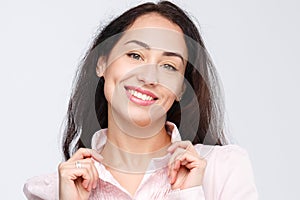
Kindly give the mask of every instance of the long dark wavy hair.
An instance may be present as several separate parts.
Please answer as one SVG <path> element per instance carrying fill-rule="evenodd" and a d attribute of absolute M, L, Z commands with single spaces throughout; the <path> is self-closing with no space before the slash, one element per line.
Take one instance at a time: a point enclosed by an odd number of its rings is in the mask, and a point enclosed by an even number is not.
<path fill-rule="evenodd" d="M 176 124 L 179 128 L 183 140 L 188 139 L 194 144 L 200 143 L 214 145 L 225 145 L 227 142 L 224 132 L 224 114 L 222 92 L 216 71 L 197 28 L 192 21 L 182 9 L 170 2 L 166 1 L 161 1 L 157 3 L 145 3 L 128 10 L 105 26 L 96 37 L 79 66 L 73 84 L 73 88 L 69 102 L 66 124 L 62 143 L 64 156 L 67 161 L 78 148 L 83 147 L 90 148 L 92 135 L 99 129 L 108 127 L 107 110 L 107 102 L 104 95 L 104 86 L 105 82 L 102 76 L 100 79 L 96 74 L 96 67 L 99 56 L 108 56 L 111 50 L 121 36 L 134 22 L 138 17 L 148 13 L 154 12 L 159 14 L 179 26 L 182 30 L 186 37 L 185 39 L 188 50 L 188 61 L 185 73 L 185 80 L 189 87 L 185 91 L 180 102 L 175 101 L 170 109 L 167 113 L 167 120 Z M 106 39 L 119 35 L 113 39 L 108 40 Z M 181 119 L 184 115 L 184 120 Z"/>

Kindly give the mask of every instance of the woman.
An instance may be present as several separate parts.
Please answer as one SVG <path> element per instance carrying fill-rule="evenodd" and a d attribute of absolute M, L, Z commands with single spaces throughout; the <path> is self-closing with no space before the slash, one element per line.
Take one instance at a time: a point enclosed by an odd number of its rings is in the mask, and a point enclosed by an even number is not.
<path fill-rule="evenodd" d="M 33 178 L 25 184 L 24 191 L 29 199 L 74 199 L 242 199 L 258 199 L 249 159 L 246 152 L 236 145 L 228 145 L 223 130 L 223 108 L 220 88 L 215 70 L 196 27 L 183 11 L 175 5 L 164 0 L 156 4 L 146 3 L 128 10 L 105 27 L 96 38 L 91 48 L 84 59 L 75 79 L 75 86 L 69 104 L 68 117 L 63 146 L 66 161 L 58 166 L 58 177 L 54 175 Z"/>

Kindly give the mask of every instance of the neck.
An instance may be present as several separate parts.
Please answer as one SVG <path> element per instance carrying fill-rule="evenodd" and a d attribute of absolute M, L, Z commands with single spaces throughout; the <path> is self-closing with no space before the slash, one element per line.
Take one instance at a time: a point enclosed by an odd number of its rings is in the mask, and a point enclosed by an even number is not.
<path fill-rule="evenodd" d="M 160 121 L 151 123 L 153 124 L 146 127 L 139 127 L 129 122 L 125 122 L 119 119 L 117 119 L 119 123 L 116 122 L 110 113 L 112 113 L 108 111 L 108 128 L 107 137 L 108 141 L 124 151 L 131 153 L 150 153 L 159 151 L 169 145 L 170 145 L 171 139 L 170 135 L 167 132 L 165 128 L 165 118 L 160 119 Z M 121 125 L 124 124 L 124 126 Z"/>

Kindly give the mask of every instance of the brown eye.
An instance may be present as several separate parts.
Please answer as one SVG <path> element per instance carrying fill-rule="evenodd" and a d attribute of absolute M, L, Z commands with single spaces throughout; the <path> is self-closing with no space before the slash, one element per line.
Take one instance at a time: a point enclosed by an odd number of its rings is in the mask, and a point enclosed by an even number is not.
<path fill-rule="evenodd" d="M 139 54 L 135 53 L 129 53 L 126 55 L 133 59 L 138 60 L 142 60 L 142 58 Z"/>

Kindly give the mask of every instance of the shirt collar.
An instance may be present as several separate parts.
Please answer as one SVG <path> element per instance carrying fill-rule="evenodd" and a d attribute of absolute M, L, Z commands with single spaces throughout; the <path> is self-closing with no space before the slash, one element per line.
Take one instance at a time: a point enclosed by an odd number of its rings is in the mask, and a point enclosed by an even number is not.
<path fill-rule="evenodd" d="M 107 127 L 106 129 L 102 129 L 96 132 L 93 136 L 91 141 L 91 145 L 92 149 L 96 150 L 97 152 L 101 152 L 101 151 L 107 140 Z M 168 132 L 168 133 L 171 137 L 171 143 L 173 143 L 177 141 L 181 141 L 181 137 L 179 132 L 178 129 L 174 123 L 170 122 L 167 121 L 166 124 Z"/>
<path fill-rule="evenodd" d="M 168 153 L 165 156 L 153 158 L 150 161 L 145 173 L 149 175 L 150 174 L 164 168 L 168 166 L 168 163 L 172 154 Z M 101 152 L 103 148 L 107 141 L 107 129 L 101 129 L 94 134 L 92 138 L 92 142 L 91 144 L 93 150 L 94 148 L 97 152 Z M 181 141 L 181 137 L 179 132 L 175 124 L 171 122 L 166 122 L 166 126 L 167 132 L 171 137 L 171 143 L 173 143 L 177 141 Z M 99 163 L 102 169 L 103 172 L 104 170 L 105 172 L 104 167 L 101 163 Z"/>

